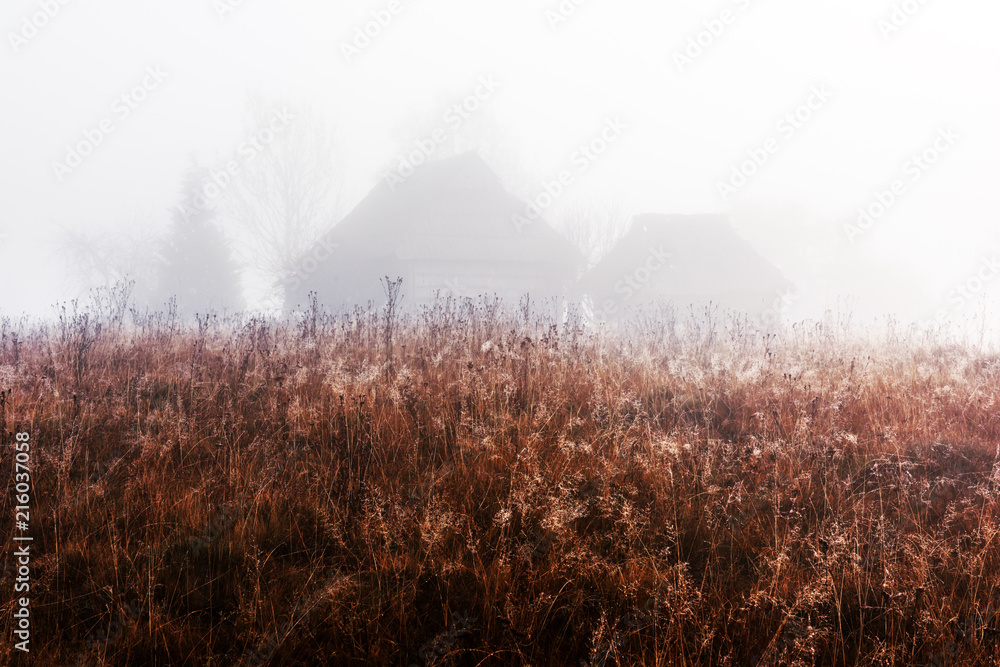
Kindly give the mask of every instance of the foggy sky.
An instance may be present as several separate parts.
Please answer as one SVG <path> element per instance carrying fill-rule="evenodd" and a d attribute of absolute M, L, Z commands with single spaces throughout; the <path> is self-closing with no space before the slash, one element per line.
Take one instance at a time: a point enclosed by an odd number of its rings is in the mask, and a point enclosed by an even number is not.
<path fill-rule="evenodd" d="M 314 105 L 338 127 L 350 202 L 362 197 L 406 146 L 413 119 L 434 119 L 439 109 L 474 93 L 481 77 L 493 77 L 498 89 L 475 111 L 509 138 L 512 190 L 525 197 L 565 167 L 611 118 L 627 126 L 621 137 L 583 172 L 546 218 L 579 197 L 620 197 L 631 213 L 729 212 L 743 235 L 805 290 L 795 308 L 812 313 L 848 290 L 859 296 L 861 313 L 897 312 L 923 318 L 1000 251 L 997 214 L 1000 209 L 1000 44 L 996 38 L 1000 7 L 992 0 L 896 0 L 725 0 L 718 2 L 611 0 L 472 2 L 468 0 L 413 0 L 331 3 L 314 0 L 187 0 L 171 3 L 130 0 L 6 0 L 0 12 L 3 139 L 0 145 L 0 261 L 7 278 L 0 311 L 48 314 L 53 301 L 71 296 L 52 245 L 60 227 L 112 230 L 135 218 L 162 225 L 178 199 L 181 180 L 192 154 L 208 165 L 226 158 L 244 141 L 247 92 Z M 60 182 L 54 164 L 106 119 L 114 130 Z M 854 241 L 844 227 L 894 185 L 902 183 L 886 214 Z M 763 149 L 767 160 L 726 198 L 718 186 Z M 392 19 L 360 49 L 356 33 L 374 18 Z M 52 15 L 34 33 L 24 25 L 45 6 Z M 936 144 L 937 160 L 924 168 L 913 160 Z M 983 291 L 1000 295 L 1000 274 L 985 281 Z M 146 88 L 141 101 L 130 97 L 137 86 Z"/>

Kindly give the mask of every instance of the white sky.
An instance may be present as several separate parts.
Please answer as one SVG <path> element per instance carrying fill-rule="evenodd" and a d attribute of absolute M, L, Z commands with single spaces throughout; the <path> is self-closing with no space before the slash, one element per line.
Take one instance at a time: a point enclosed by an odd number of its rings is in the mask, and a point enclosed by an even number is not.
<path fill-rule="evenodd" d="M 229 154 L 243 138 L 246 91 L 311 103 L 338 125 L 355 198 L 367 192 L 399 149 L 394 140 L 407 120 L 472 91 L 479 76 L 493 75 L 502 85 L 485 110 L 515 147 L 523 182 L 546 178 L 569 164 L 570 156 L 610 118 L 621 117 L 630 128 L 564 198 L 620 196 L 632 212 L 731 212 L 740 230 L 803 287 L 803 303 L 814 309 L 849 291 L 859 295 L 861 314 L 891 311 L 923 316 L 997 248 L 1000 168 L 1000 5 L 993 0 L 910 0 L 762 0 L 716 1 L 586 0 L 554 30 L 545 15 L 559 0 L 405 0 L 392 21 L 350 65 L 339 46 L 389 1 L 331 3 L 314 0 L 246 0 L 220 20 L 212 0 L 71 0 L 15 54 L 9 36 L 40 8 L 41 0 L 5 0 L 0 11 L 0 137 L 0 261 L 4 275 L 0 311 L 48 314 L 54 300 L 71 297 L 50 244 L 60 228 L 115 229 L 137 214 L 161 221 L 175 202 L 192 152 L 208 162 Z M 900 175 L 909 156 L 930 146 L 939 128 L 952 127 L 961 137 L 856 244 L 848 244 L 842 225 Z M 56 181 L 51 164 L 110 112 L 113 100 L 137 84 L 152 65 L 169 75 L 62 184 Z M 834 95 L 728 202 L 721 199 L 716 184 L 769 137 L 780 137 L 775 123 L 807 100 L 811 87 L 824 84 Z M 725 9 L 735 18 L 694 63 L 680 73 L 673 56 Z M 920 6 L 915 15 L 887 40 L 877 28 L 897 4 Z M 1000 293 L 1000 275 L 983 289 Z"/>

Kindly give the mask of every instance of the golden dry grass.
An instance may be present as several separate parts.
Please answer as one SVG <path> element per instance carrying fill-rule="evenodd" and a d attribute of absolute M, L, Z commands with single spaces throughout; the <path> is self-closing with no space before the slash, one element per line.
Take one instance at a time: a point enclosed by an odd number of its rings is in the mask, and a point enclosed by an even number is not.
<path fill-rule="evenodd" d="M 769 336 L 734 317 L 680 319 L 667 310 L 620 331 L 599 333 L 480 301 L 450 302 L 397 321 L 387 353 L 385 314 L 372 309 L 334 316 L 313 308 L 293 322 L 208 318 L 186 328 L 167 315 L 146 316 L 67 311 L 52 323 L 4 322 L 0 344 L 0 388 L 7 390 L 2 431 L 30 431 L 33 451 L 32 664 L 279 665 L 997 665 L 1000 597 L 1000 357 L 970 347 L 890 332 L 877 341 L 844 335 L 833 321 Z M 4 550 L 3 637 L 11 637 L 13 492 L 0 501 Z M 5 433 L 1 469 L 13 488 L 13 451 Z M 25 662 L 5 639 L 0 662 Z"/>

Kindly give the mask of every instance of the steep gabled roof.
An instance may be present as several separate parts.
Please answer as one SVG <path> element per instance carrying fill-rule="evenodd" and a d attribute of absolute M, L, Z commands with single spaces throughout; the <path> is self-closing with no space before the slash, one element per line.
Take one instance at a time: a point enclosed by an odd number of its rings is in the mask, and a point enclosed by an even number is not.
<path fill-rule="evenodd" d="M 313 261 L 309 275 L 285 281 L 289 303 L 297 303 L 309 289 L 319 292 L 322 298 L 349 301 L 378 288 L 377 276 L 404 270 L 403 263 L 418 275 L 452 273 L 456 278 L 478 276 L 511 298 L 525 290 L 547 294 L 564 293 L 575 280 L 584 260 L 578 251 L 541 218 L 520 227 L 513 218 L 526 215 L 526 204 L 507 191 L 496 174 L 474 151 L 423 165 L 402 182 L 377 184 L 361 203 L 304 255 L 301 266 L 311 258 L 324 257 L 323 261 Z M 430 290 L 424 280 L 423 292 Z"/>
<path fill-rule="evenodd" d="M 581 291 L 597 299 L 610 298 L 615 301 L 645 301 L 659 297 L 704 300 L 745 305 L 757 295 L 779 292 L 791 286 L 779 270 L 766 260 L 732 228 L 725 216 L 713 215 L 670 215 L 646 214 L 635 217 L 628 233 L 580 282 Z M 623 281 L 629 276 L 643 287 L 632 291 Z"/>
<path fill-rule="evenodd" d="M 507 191 L 493 171 L 474 151 L 426 164 L 393 188 L 383 181 L 331 232 L 330 238 L 355 254 L 391 255 L 398 258 L 461 259 L 524 261 L 575 262 L 580 259 L 570 244 L 543 220 L 519 228 L 512 220 L 513 214 L 524 214 L 525 204 Z"/>

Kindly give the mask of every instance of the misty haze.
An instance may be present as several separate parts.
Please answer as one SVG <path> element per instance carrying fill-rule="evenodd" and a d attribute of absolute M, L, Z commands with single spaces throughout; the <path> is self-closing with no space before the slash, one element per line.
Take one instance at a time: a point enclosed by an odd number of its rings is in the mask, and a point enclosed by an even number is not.
<path fill-rule="evenodd" d="M 1000 665 L 1000 46 L 996 3 L 917 0 L 755 1 L 544 0 L 474 3 L 452 0 L 127 2 L 123 0 L 8 0 L 0 16 L 5 129 L 0 167 L 0 471 L 1 662 L 13 665 Z"/>

